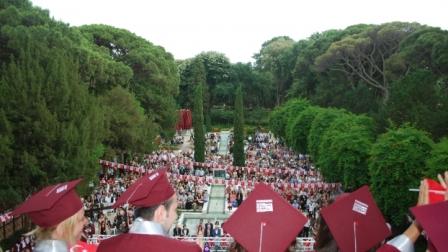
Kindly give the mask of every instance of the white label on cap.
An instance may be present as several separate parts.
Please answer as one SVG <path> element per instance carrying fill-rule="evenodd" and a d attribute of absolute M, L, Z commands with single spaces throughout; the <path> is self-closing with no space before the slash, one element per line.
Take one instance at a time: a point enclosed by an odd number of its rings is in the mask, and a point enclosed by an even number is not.
<path fill-rule="evenodd" d="M 66 183 L 66 185 L 59 187 L 56 189 L 56 193 L 59 193 L 65 191 L 67 189 L 68 185 Z"/>
<path fill-rule="evenodd" d="M 273 200 L 271 199 L 269 200 L 256 200 L 256 212 L 273 212 Z"/>
<path fill-rule="evenodd" d="M 353 209 L 352 210 L 361 214 L 366 215 L 368 209 L 368 205 L 360 201 L 356 200 L 355 201 L 353 207 Z"/>
<path fill-rule="evenodd" d="M 160 175 L 158 174 L 160 173 L 156 173 L 152 175 L 149 177 L 149 180 L 153 180 Z"/>

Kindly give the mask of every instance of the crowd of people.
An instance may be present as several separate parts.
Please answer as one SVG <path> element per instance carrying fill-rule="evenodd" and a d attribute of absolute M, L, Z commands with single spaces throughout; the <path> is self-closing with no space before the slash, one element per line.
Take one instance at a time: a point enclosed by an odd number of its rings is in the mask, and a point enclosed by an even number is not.
<path fill-rule="evenodd" d="M 210 133 L 206 134 L 206 155 L 214 155 L 218 153 L 220 140 L 220 134 L 218 133 Z"/>
<path fill-rule="evenodd" d="M 267 183 L 272 185 L 272 189 L 278 193 L 296 209 L 300 210 L 304 215 L 308 217 L 308 221 L 299 236 L 304 237 L 312 237 L 317 229 L 317 220 L 319 216 L 319 211 L 322 206 L 327 204 L 328 200 L 334 195 L 340 194 L 341 190 L 339 185 L 326 186 L 329 184 L 323 183 L 323 179 L 319 172 L 316 171 L 308 155 L 297 154 L 285 147 L 270 133 L 256 132 L 254 135 L 249 137 L 247 141 L 246 152 L 246 167 L 235 168 L 232 173 L 225 175 L 231 179 L 242 179 L 247 182 L 250 181 Z M 227 186 L 226 190 L 227 200 L 227 207 L 229 211 L 234 211 L 249 194 L 254 186 L 241 186 L 241 184 Z M 305 188 L 296 185 L 308 185 L 313 185 Z M 258 169 L 250 169 L 256 167 Z M 274 167 L 276 169 L 268 169 Z"/>
<path fill-rule="evenodd" d="M 188 211 L 200 211 L 209 200 L 210 186 L 216 180 L 213 175 L 217 170 L 222 172 L 223 176 L 219 181 L 225 185 L 226 205 L 227 211 L 231 213 L 236 212 L 243 202 L 251 193 L 257 183 L 262 183 L 268 185 L 292 206 L 308 218 L 298 237 L 315 237 L 322 225 L 320 221 L 321 217 L 320 210 L 331 203 L 335 196 L 342 193 L 340 185 L 324 183 L 322 176 L 317 172 L 308 155 L 297 154 L 285 147 L 270 133 L 257 132 L 246 140 L 246 167 L 232 167 L 232 155 L 216 155 L 221 137 L 219 133 L 207 134 L 206 162 L 200 164 L 193 162 L 193 150 L 175 151 L 159 150 L 148 155 L 140 162 L 133 160 L 121 167 L 109 163 L 103 164 L 103 168 L 98 176 L 99 182 L 91 194 L 81 200 L 86 219 L 83 231 L 85 240 L 94 235 L 116 235 L 128 233 L 135 219 L 135 207 L 131 204 L 112 208 L 123 193 L 127 190 L 144 174 L 149 174 L 155 171 L 164 170 L 176 197 L 176 208 Z M 183 237 L 193 236 L 202 237 L 217 237 L 228 236 L 218 221 L 213 222 L 209 220 L 205 223 L 201 220 L 194 230 L 190 230 L 184 223 L 177 223 L 171 230 L 172 236 Z M 25 251 L 32 251 L 35 244 L 35 236 L 23 236 L 11 250 L 20 252 Z"/>
<path fill-rule="evenodd" d="M 88 221 L 88 225 L 85 227 L 85 231 L 84 233 L 88 238 L 96 234 L 105 235 L 113 235 L 126 232 L 129 230 L 129 226 L 132 222 L 133 208 L 129 209 L 121 208 L 111 209 L 111 206 L 115 203 L 117 199 L 139 176 L 139 174 L 122 172 L 109 168 L 104 168 L 99 175 L 99 184 L 90 195 L 83 199 L 84 207 Z"/>
<path fill-rule="evenodd" d="M 196 211 L 202 210 L 203 206 L 208 200 L 208 195 L 209 185 L 205 183 L 200 184 L 190 180 L 189 181 L 185 180 L 180 180 L 176 181 L 173 181 L 173 185 L 178 195 L 179 208 L 187 210 L 191 210 Z"/>
<path fill-rule="evenodd" d="M 11 252 L 32 252 L 35 247 L 36 243 L 36 239 L 35 235 L 31 235 L 27 236 L 21 236 L 20 238 L 11 249 Z"/>
<path fill-rule="evenodd" d="M 233 167 L 229 169 L 225 169 L 227 208 L 229 212 L 235 211 L 252 190 L 254 185 L 261 182 L 273 184 L 273 189 L 279 193 L 294 207 L 304 212 L 312 218 L 311 225 L 312 228 L 320 204 L 334 188 L 328 188 L 328 190 L 308 189 L 298 190 L 288 186 L 302 183 L 323 181 L 318 172 L 308 173 L 314 169 L 307 155 L 295 155 L 291 150 L 284 147 L 269 133 L 258 132 L 253 136 L 249 137 L 247 141 L 246 167 Z M 134 160 L 126 164 L 132 167 L 143 167 L 146 173 L 159 169 L 166 169 L 170 174 L 171 183 L 176 190 L 179 208 L 184 210 L 201 211 L 203 206 L 208 200 L 210 189 L 210 183 L 206 180 L 197 181 L 190 179 L 179 179 L 179 175 L 206 178 L 212 178 L 215 167 L 220 166 L 225 167 L 232 163 L 232 155 L 216 156 L 220 138 L 220 133 L 208 133 L 207 142 L 206 166 L 193 166 L 193 151 L 189 150 L 177 152 L 162 150 L 156 151 L 148 155 L 139 163 Z M 141 176 L 141 172 L 131 172 L 111 166 L 104 166 L 99 176 L 99 182 L 91 194 L 82 199 L 88 222 L 84 229 L 86 239 L 94 235 L 114 235 L 127 232 L 132 222 L 134 209 L 131 207 L 127 209 L 123 208 L 110 209 L 118 197 L 136 180 Z M 172 234 L 185 236 L 198 235 L 198 228 L 192 232 L 177 232 Z M 214 232 L 204 227 L 203 234 L 206 238 L 223 232 Z M 189 160 L 192 162 L 172 162 L 179 159 Z M 313 233 L 305 231 L 302 235 L 309 236 Z"/>

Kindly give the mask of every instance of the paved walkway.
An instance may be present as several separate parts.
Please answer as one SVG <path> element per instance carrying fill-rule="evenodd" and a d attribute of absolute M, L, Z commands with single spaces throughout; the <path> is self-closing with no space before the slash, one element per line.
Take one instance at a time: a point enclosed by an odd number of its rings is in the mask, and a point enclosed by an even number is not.
<path fill-rule="evenodd" d="M 219 144 L 218 153 L 220 155 L 227 155 L 229 151 L 229 147 L 228 149 L 229 143 L 229 139 L 230 131 L 221 131 L 220 134 L 220 140 Z"/>
<path fill-rule="evenodd" d="M 191 141 L 191 137 L 193 129 L 189 130 L 184 130 L 182 133 L 183 140 L 183 144 L 181 145 L 180 146 L 178 151 L 186 152 L 194 149 L 194 144 L 192 140 Z"/>
<path fill-rule="evenodd" d="M 225 186 L 223 185 L 212 185 L 211 187 L 211 191 L 209 199 L 208 209 L 207 213 L 224 213 L 225 211 Z"/>
<path fill-rule="evenodd" d="M 215 221 L 219 221 L 221 223 L 229 217 L 229 214 L 225 212 L 225 205 L 226 201 L 225 196 L 225 185 L 212 185 L 209 196 L 209 201 L 204 208 L 204 212 L 198 213 L 183 212 L 180 217 L 178 221 L 179 222 L 186 225 L 190 230 L 190 234 L 195 235 L 196 233 L 196 227 L 201 219 L 202 219 L 204 223 L 210 220 L 214 223 Z M 229 150 L 228 151 L 229 139 L 230 131 L 221 131 L 220 134 L 220 140 L 218 150 L 218 154 L 223 155 L 227 155 Z M 182 133 L 184 139 L 184 143 L 180 146 L 180 150 L 184 151 L 193 150 L 194 146 L 193 141 L 190 141 L 191 131 L 186 131 Z"/>

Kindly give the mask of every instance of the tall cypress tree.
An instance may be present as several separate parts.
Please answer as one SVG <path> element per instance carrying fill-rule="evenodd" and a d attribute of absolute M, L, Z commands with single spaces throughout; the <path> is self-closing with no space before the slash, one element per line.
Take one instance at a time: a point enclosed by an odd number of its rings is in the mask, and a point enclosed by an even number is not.
<path fill-rule="evenodd" d="M 238 166 L 244 166 L 245 164 L 244 141 L 243 143 L 244 137 L 244 126 L 243 103 L 243 96 L 241 86 L 236 89 L 235 99 L 234 116 L 234 135 L 233 158 L 233 165 Z"/>
<path fill-rule="evenodd" d="M 204 127 L 203 104 L 203 84 L 197 84 L 195 90 L 194 100 L 193 107 L 193 117 L 194 139 L 194 160 L 197 162 L 204 162 L 205 158 L 205 136 Z"/>

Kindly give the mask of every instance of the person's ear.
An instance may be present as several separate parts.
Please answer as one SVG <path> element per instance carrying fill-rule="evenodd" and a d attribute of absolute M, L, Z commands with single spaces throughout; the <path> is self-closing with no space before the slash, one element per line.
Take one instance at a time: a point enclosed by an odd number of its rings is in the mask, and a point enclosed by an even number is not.
<path fill-rule="evenodd" d="M 55 239 L 62 239 L 62 238 L 64 235 L 64 228 L 62 224 L 58 224 L 52 234 L 52 238 Z"/>
<path fill-rule="evenodd" d="M 166 215 L 167 211 L 165 207 L 163 205 L 159 205 L 155 211 L 154 214 L 154 221 L 159 222 L 163 220 Z"/>

